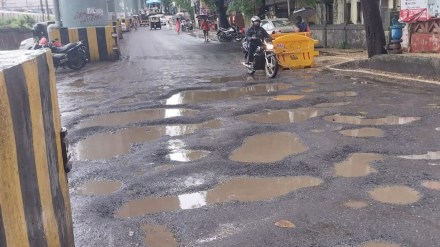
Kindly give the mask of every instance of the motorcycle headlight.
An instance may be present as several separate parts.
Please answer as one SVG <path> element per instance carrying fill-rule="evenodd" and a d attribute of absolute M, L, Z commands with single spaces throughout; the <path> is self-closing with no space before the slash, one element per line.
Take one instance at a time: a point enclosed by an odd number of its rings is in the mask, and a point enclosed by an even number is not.
<path fill-rule="evenodd" d="M 272 44 L 267 44 L 266 47 L 266 49 L 271 50 L 275 49 L 274 48 L 274 45 Z"/>

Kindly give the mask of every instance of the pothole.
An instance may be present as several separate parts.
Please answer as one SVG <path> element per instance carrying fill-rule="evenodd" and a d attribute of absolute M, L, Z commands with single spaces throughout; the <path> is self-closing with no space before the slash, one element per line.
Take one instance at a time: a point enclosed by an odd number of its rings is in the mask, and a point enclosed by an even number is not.
<path fill-rule="evenodd" d="M 439 181 L 426 180 L 422 182 L 422 186 L 429 189 L 434 190 L 440 190 L 440 181 Z"/>
<path fill-rule="evenodd" d="M 440 160 L 440 151 L 436 151 L 438 152 L 427 152 L 427 154 L 417 155 L 397 156 L 399 157 L 399 158 L 411 160 Z"/>
<path fill-rule="evenodd" d="M 369 137 L 382 137 L 385 135 L 383 131 L 381 129 L 375 128 L 362 128 L 358 129 L 353 129 L 340 131 L 339 133 L 345 136 L 362 138 Z"/>
<path fill-rule="evenodd" d="M 191 162 L 196 161 L 205 157 L 209 155 L 210 152 L 201 150 L 176 150 L 178 151 L 174 151 L 167 155 L 167 156 L 171 161 L 186 162 Z"/>
<path fill-rule="evenodd" d="M 191 104 L 212 101 L 217 101 L 231 99 L 235 99 L 252 96 L 260 95 L 268 93 L 287 89 L 291 87 L 291 86 L 287 84 L 280 83 L 278 84 L 262 84 L 249 86 L 241 88 L 222 89 L 216 90 L 197 90 L 185 91 L 175 94 L 166 100 L 166 105 Z"/>
<path fill-rule="evenodd" d="M 176 247 L 179 245 L 178 244 L 172 232 L 171 233 L 165 225 L 145 225 L 142 227 L 145 233 L 145 242 L 146 246 L 153 247 Z"/>
<path fill-rule="evenodd" d="M 108 195 L 119 190 L 122 185 L 122 183 L 117 181 L 104 180 L 102 181 L 89 181 L 84 184 L 76 189 L 78 194 L 83 195 Z"/>
<path fill-rule="evenodd" d="M 389 116 L 384 118 L 372 119 L 368 119 L 363 117 L 357 116 L 348 116 L 338 115 L 334 115 L 332 116 L 328 116 L 324 117 L 324 120 L 329 122 L 342 124 L 363 125 L 403 125 L 412 123 L 419 120 L 421 119 L 418 117 L 407 117 Z"/>
<path fill-rule="evenodd" d="M 249 137 L 245 140 L 243 144 L 231 154 L 229 158 L 234 161 L 248 163 L 272 163 L 283 159 L 291 155 L 297 154 L 305 152 L 308 148 L 300 142 L 299 138 L 296 134 L 288 132 L 276 132 L 274 133 L 267 133 Z"/>
<path fill-rule="evenodd" d="M 140 110 L 128 112 L 112 113 L 103 115 L 83 121 L 76 126 L 79 128 L 83 128 L 95 126 L 112 126 L 123 125 L 145 121 L 157 120 L 171 118 L 175 117 L 190 116 L 194 116 L 199 112 L 195 110 L 183 109 L 144 109 Z"/>
<path fill-rule="evenodd" d="M 336 97 L 353 97 L 359 95 L 355 92 L 351 91 L 342 91 L 340 92 L 332 92 L 328 94 L 329 96 Z"/>
<path fill-rule="evenodd" d="M 95 134 L 81 141 L 75 146 L 77 160 L 95 160 L 104 159 L 126 154 L 130 151 L 132 144 L 145 142 L 159 139 L 163 136 L 179 136 L 193 133 L 200 129 L 209 128 L 215 129 L 222 127 L 222 122 L 219 120 L 214 120 L 199 124 L 177 125 L 126 128 L 118 130 L 113 133 L 111 132 Z"/>
<path fill-rule="evenodd" d="M 278 101 L 297 101 L 302 99 L 306 96 L 304 95 L 278 95 L 276 96 L 271 99 Z"/>
<path fill-rule="evenodd" d="M 341 163 L 335 165 L 335 175 L 343 177 L 363 177 L 376 172 L 376 170 L 369 165 L 375 161 L 383 160 L 383 156 L 379 154 L 367 153 L 357 153 L 349 156 L 349 158 Z"/>
<path fill-rule="evenodd" d="M 354 200 L 349 200 L 345 202 L 342 204 L 346 207 L 353 209 L 360 209 L 368 207 L 368 203 L 364 201 Z"/>
<path fill-rule="evenodd" d="M 169 197 L 156 198 L 152 197 L 143 199 L 133 200 L 123 205 L 115 214 L 115 218 L 128 218 L 150 214 L 180 210 L 185 210 L 199 208 L 207 205 L 211 205 L 219 203 L 225 203 L 233 201 L 250 202 L 262 201 L 276 198 L 303 188 L 312 187 L 320 185 L 323 181 L 319 178 L 304 176 L 296 177 L 282 177 L 260 178 L 236 178 L 225 181 L 212 190 Z"/>
<path fill-rule="evenodd" d="M 361 247 L 400 247 L 400 245 L 392 243 L 385 242 L 379 241 L 369 241 L 362 244 Z"/>
<path fill-rule="evenodd" d="M 369 195 L 375 200 L 383 203 L 401 205 L 411 204 L 416 202 L 420 200 L 421 194 L 417 191 L 407 186 L 399 185 L 395 185 L 391 186 L 384 186 L 378 187 L 370 191 L 369 190 Z"/>
<path fill-rule="evenodd" d="M 259 113 L 243 115 L 239 116 L 239 119 L 249 121 L 266 124 L 272 124 L 293 123 L 302 122 L 312 118 L 320 116 L 322 114 L 319 110 L 312 108 L 298 108 L 300 109 L 284 110 L 269 111 L 267 112 Z"/>
<path fill-rule="evenodd" d="M 321 103 L 314 106 L 314 107 L 321 108 L 330 108 L 334 107 L 345 106 L 351 104 L 351 102 L 336 102 L 332 103 Z"/>

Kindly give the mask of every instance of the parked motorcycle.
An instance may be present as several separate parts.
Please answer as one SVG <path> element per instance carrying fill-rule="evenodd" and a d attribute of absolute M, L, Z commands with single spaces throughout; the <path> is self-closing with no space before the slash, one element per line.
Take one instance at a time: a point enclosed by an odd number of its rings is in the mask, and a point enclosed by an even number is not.
<path fill-rule="evenodd" d="M 62 46 L 54 42 L 43 43 L 39 42 L 38 45 L 36 44 L 33 49 L 48 48 L 52 51 L 52 55 L 53 61 L 55 68 L 61 67 L 65 68 L 66 66 L 73 70 L 79 70 L 83 68 L 87 64 L 88 60 L 87 55 L 87 48 L 82 41 L 79 41 L 75 43 L 70 43 L 66 45 Z"/>
<path fill-rule="evenodd" d="M 222 28 L 220 27 L 217 33 L 218 40 L 221 42 L 231 41 L 235 39 L 237 41 L 241 41 L 244 37 L 243 33 L 239 30 L 238 26 L 233 26 L 228 29 Z"/>
<path fill-rule="evenodd" d="M 243 65 L 246 67 L 248 74 L 254 74 L 256 70 L 265 70 L 267 78 L 275 78 L 278 72 L 279 68 L 278 61 L 275 53 L 273 44 L 264 40 L 259 40 L 261 41 L 254 54 L 254 60 L 249 64 L 243 61 Z M 249 43 L 246 39 L 242 44 L 242 48 L 245 54 L 245 60 L 249 55 Z"/>
<path fill-rule="evenodd" d="M 183 32 L 192 31 L 194 29 L 193 24 L 191 21 L 182 21 L 181 26 L 181 28 Z"/>

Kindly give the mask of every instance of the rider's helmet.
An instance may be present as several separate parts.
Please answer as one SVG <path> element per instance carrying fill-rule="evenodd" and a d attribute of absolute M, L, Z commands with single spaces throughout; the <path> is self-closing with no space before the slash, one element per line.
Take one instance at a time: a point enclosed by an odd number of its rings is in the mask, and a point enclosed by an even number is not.
<path fill-rule="evenodd" d="M 260 17 L 256 16 L 255 16 L 251 18 L 252 26 L 253 24 L 254 26 L 257 21 L 258 25 L 260 25 L 261 21 Z"/>

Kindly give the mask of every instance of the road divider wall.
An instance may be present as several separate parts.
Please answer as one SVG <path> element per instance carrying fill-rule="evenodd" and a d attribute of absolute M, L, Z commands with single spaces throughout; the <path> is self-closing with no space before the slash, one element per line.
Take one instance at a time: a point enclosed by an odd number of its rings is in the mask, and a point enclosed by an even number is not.
<path fill-rule="evenodd" d="M 49 35 L 51 40 L 59 39 L 62 44 L 66 44 L 75 42 L 83 40 L 88 49 L 88 54 L 90 61 L 94 62 L 118 59 L 119 55 L 119 49 L 117 39 L 117 33 L 115 33 L 115 28 L 112 26 L 102 26 L 100 27 L 74 28 L 63 28 L 52 30 Z"/>
<path fill-rule="evenodd" d="M 7 247 L 59 246 L 68 247 L 74 247 L 74 242 L 71 209 L 67 179 L 64 167 L 61 139 L 61 122 L 56 89 L 56 83 L 51 54 L 45 51 L 0 51 L 0 247 Z"/>

